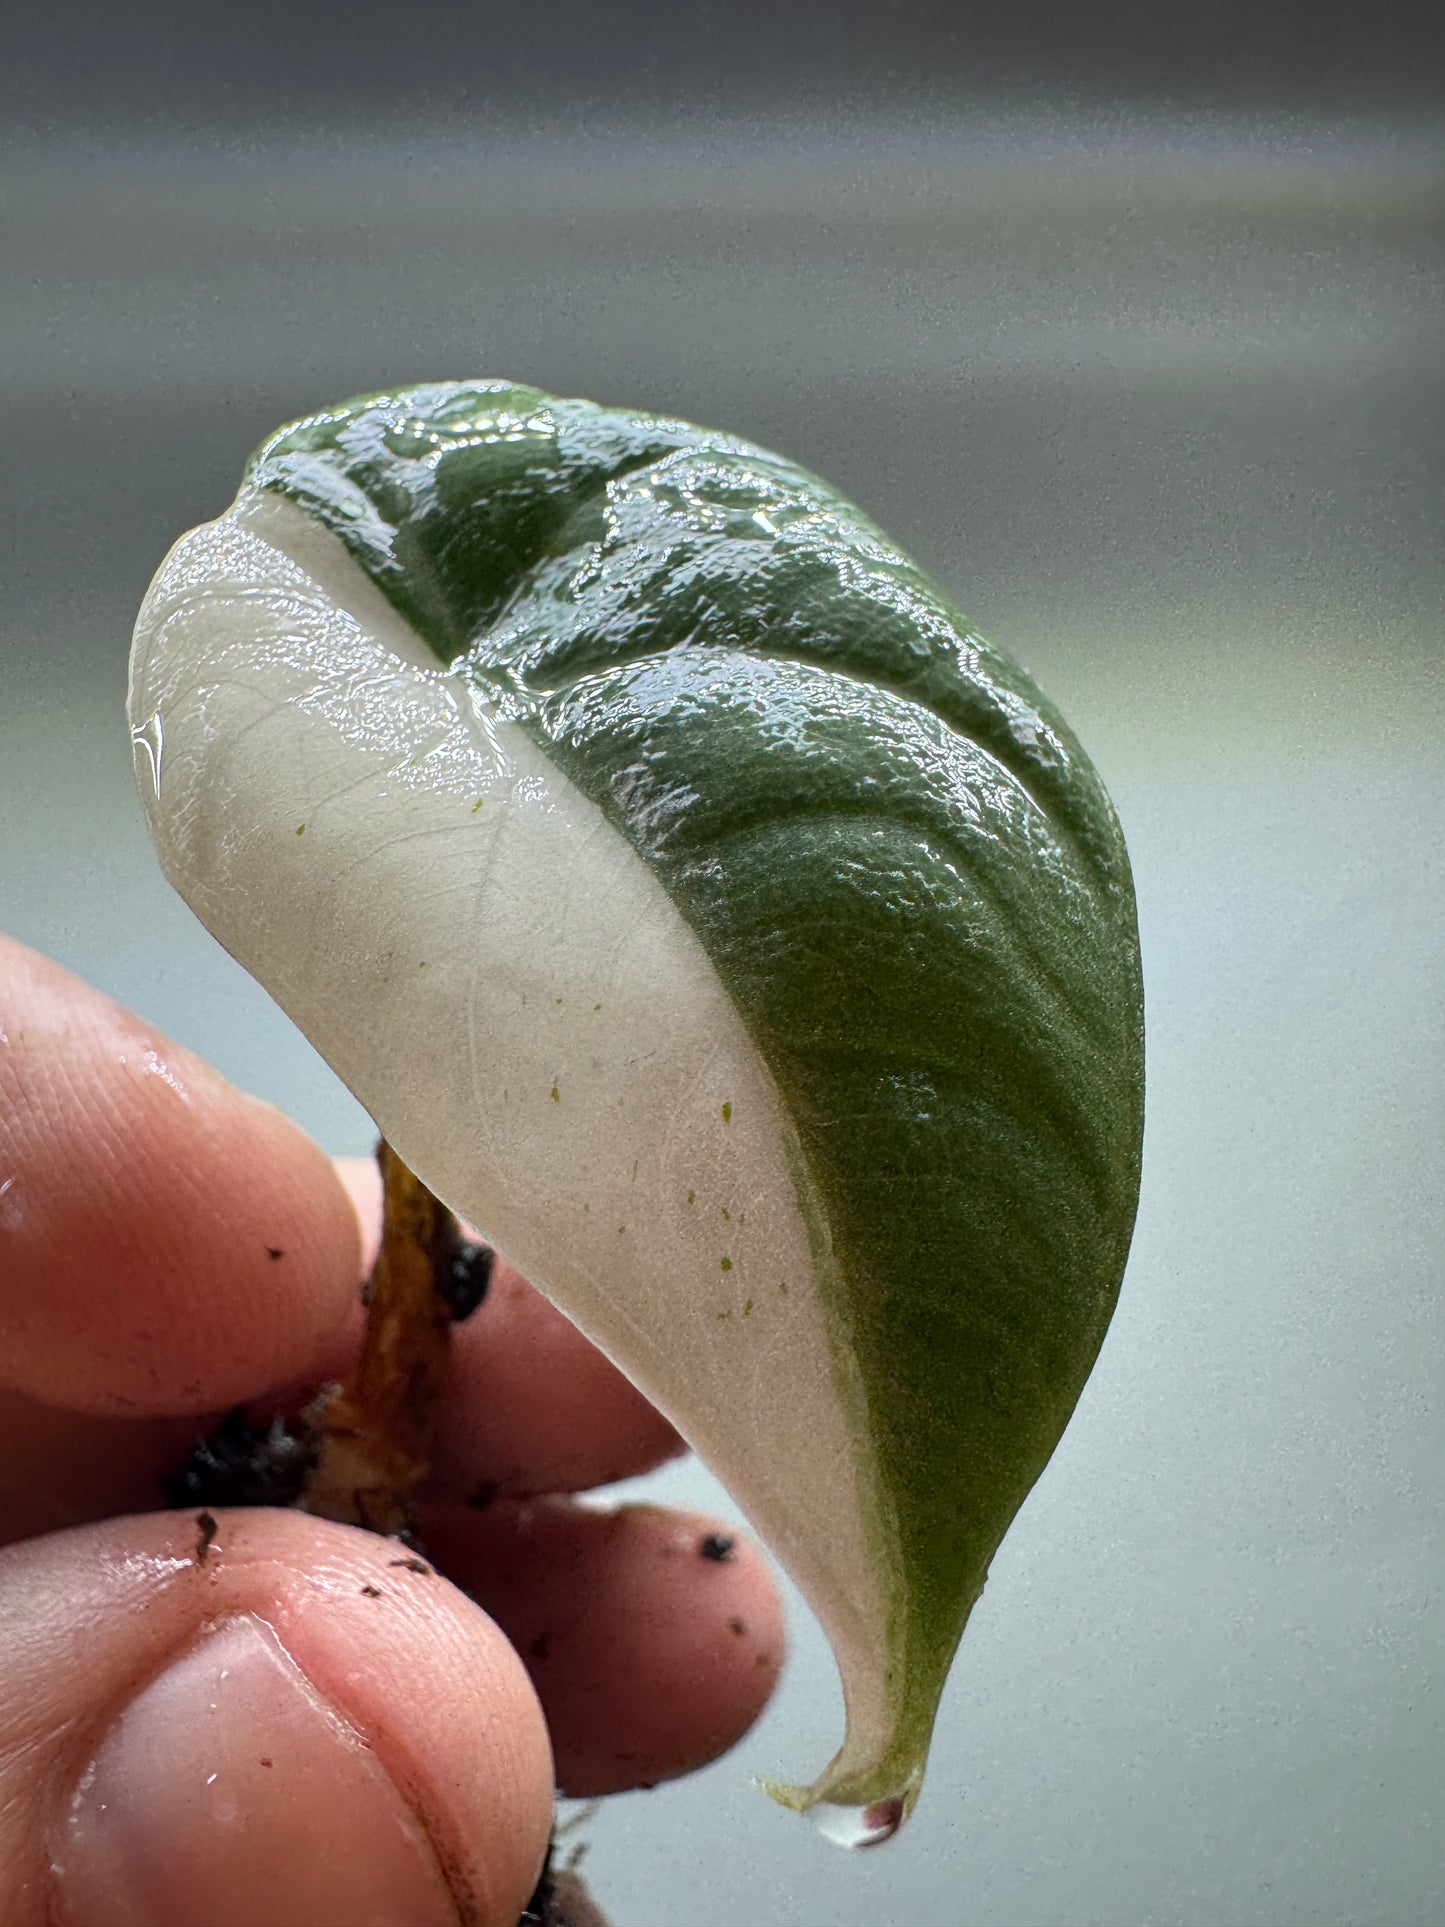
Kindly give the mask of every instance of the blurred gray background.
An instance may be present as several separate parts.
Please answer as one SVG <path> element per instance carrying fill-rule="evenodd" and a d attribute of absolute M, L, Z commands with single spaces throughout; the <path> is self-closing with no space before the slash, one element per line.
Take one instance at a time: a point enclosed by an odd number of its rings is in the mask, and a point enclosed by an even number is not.
<path fill-rule="evenodd" d="M 228 501 L 247 452 L 279 420 L 357 391 L 416 378 L 491 373 L 724 425 L 803 460 L 852 494 L 1036 672 L 1090 746 L 1120 807 L 1137 868 L 1149 1000 L 1150 1112 L 1140 1224 L 1121 1309 L 1073 1427 L 1002 1551 L 956 1667 L 924 1799 L 911 1829 L 882 1853 L 843 1857 L 749 1787 L 750 1774 L 815 1770 L 838 1736 L 827 1651 L 800 1607 L 781 1701 L 744 1747 L 693 1782 L 615 1801 L 586 1825 L 589 1876 L 620 1927 L 1198 1927 L 1349 1922 L 1421 1927 L 1445 1917 L 1445 1323 L 1441 1296 L 1442 1006 L 1442 141 L 1438 18 L 1399 6 L 1223 4 L 1204 9 L 777 5 L 277 6 L 50 8 L 12 37 L 0 89 L 0 923 L 115 993 L 346 1152 L 367 1147 L 368 1123 L 295 1033 L 162 886 L 134 804 L 121 703 L 129 623 L 169 541 Z M 706 1475 L 684 1466 L 652 1489 L 728 1512 Z"/>

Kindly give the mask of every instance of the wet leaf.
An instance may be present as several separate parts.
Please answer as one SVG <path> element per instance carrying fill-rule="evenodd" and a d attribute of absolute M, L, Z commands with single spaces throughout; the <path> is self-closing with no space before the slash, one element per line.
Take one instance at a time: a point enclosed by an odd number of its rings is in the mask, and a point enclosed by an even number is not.
<path fill-rule="evenodd" d="M 845 1689 L 848 1734 L 834 1762 L 783 1800 L 906 1811 L 916 1796 L 940 1691 L 993 1552 L 1066 1425 L 1110 1319 L 1133 1225 L 1142 1121 L 1142 1005 L 1132 887 L 1122 838 L 1097 774 L 1033 682 L 857 510 L 804 470 L 728 436 L 500 383 L 439 385 L 356 401 L 283 429 L 254 458 L 234 508 L 178 543 L 153 583 L 137 627 L 130 697 L 140 779 L 165 869 L 204 920 L 309 1034 L 411 1166 L 560 1304 L 661 1407 L 719 1475 L 810 1600 L 834 1645 Z"/>

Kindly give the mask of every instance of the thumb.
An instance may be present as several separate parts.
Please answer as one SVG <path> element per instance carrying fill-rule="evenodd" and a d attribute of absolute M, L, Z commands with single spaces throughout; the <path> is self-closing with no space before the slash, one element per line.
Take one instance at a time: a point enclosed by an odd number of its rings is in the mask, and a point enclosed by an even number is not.
<path fill-rule="evenodd" d="M 220 1514 L 213 1537 L 193 1513 L 122 1519 L 33 1540 L 0 1554 L 0 1918 L 10 1927 L 378 1927 L 514 1927 L 538 1875 L 551 1821 L 552 1764 L 540 1710 L 519 1660 L 488 1617 L 395 1542 L 282 1511 L 240 1511 Z"/>

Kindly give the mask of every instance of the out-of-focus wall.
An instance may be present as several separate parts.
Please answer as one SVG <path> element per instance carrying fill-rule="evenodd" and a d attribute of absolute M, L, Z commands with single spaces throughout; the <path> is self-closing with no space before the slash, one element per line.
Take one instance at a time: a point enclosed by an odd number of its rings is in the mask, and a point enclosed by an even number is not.
<path fill-rule="evenodd" d="M 954 10 L 934 9 L 888 64 L 888 10 L 853 9 L 809 70 L 802 18 L 779 17 L 773 69 L 758 54 L 764 10 L 706 15 L 718 54 L 622 22 L 592 75 L 573 49 L 565 88 L 505 37 L 469 112 L 455 50 L 398 14 L 335 62 L 320 124 L 305 103 L 326 49 L 305 9 L 289 43 L 263 7 L 232 23 L 240 51 L 205 75 L 191 40 L 138 57 L 113 8 L 65 45 L 47 27 L 0 156 L 0 924 L 87 973 L 347 1150 L 365 1146 L 367 1122 L 276 1012 L 174 902 L 156 874 L 133 800 L 121 703 L 129 622 L 166 544 L 227 501 L 247 452 L 276 421 L 358 390 L 435 375 L 500 374 L 729 426 L 827 473 L 938 573 L 982 627 L 1023 656 L 1076 724 L 1112 786 L 1136 859 L 1151 1022 L 1150 1124 L 1140 1228 L 1120 1313 L 1073 1428 L 998 1560 L 945 1709 L 931 1782 L 911 1831 L 884 1853 L 844 1861 L 749 1789 L 749 1773 L 806 1773 L 837 1737 L 827 1656 L 799 1608 L 793 1669 L 779 1708 L 744 1748 L 689 1784 L 616 1802 L 592 1824 L 590 1872 L 622 1927 L 886 1927 L 967 1920 L 1007 1927 L 1344 1921 L 1423 1927 L 1442 1913 L 1442 1450 L 1439 1147 L 1442 792 L 1440 478 L 1443 151 L 1411 63 L 1245 62 L 1269 10 L 1242 9 L 1234 64 L 1178 40 L 1135 45 L 1154 93 L 1122 104 L 1108 76 L 1148 80 L 1117 39 L 1070 85 L 1068 28 L 1029 66 L 1000 26 L 988 102 L 938 66 Z M 726 1509 L 694 1467 L 657 1488 Z M 750 23 L 727 92 L 727 21 Z"/>

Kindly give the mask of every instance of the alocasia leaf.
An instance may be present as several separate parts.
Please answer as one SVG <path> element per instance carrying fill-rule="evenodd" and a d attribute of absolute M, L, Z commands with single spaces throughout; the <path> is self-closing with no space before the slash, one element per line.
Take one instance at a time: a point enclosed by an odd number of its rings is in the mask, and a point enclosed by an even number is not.
<path fill-rule="evenodd" d="M 1135 1212 L 1142 1119 L 1142 1014 L 1135 913 L 1126 853 L 1108 798 L 1076 740 L 1032 683 L 860 512 L 798 467 L 728 436 L 494 381 L 370 396 L 287 427 L 262 446 L 230 511 L 183 538 L 160 568 L 136 627 L 130 703 L 147 810 L 165 870 L 210 928 L 310 1035 L 416 1173 L 484 1231 L 654 1399 L 719 1475 L 810 1600 L 833 1644 L 846 1694 L 845 1744 L 811 1787 L 774 1789 L 791 1804 L 912 1805 L 951 1656 L 1000 1539 L 1056 1444 L 1093 1362 L 1115 1302 Z"/>

